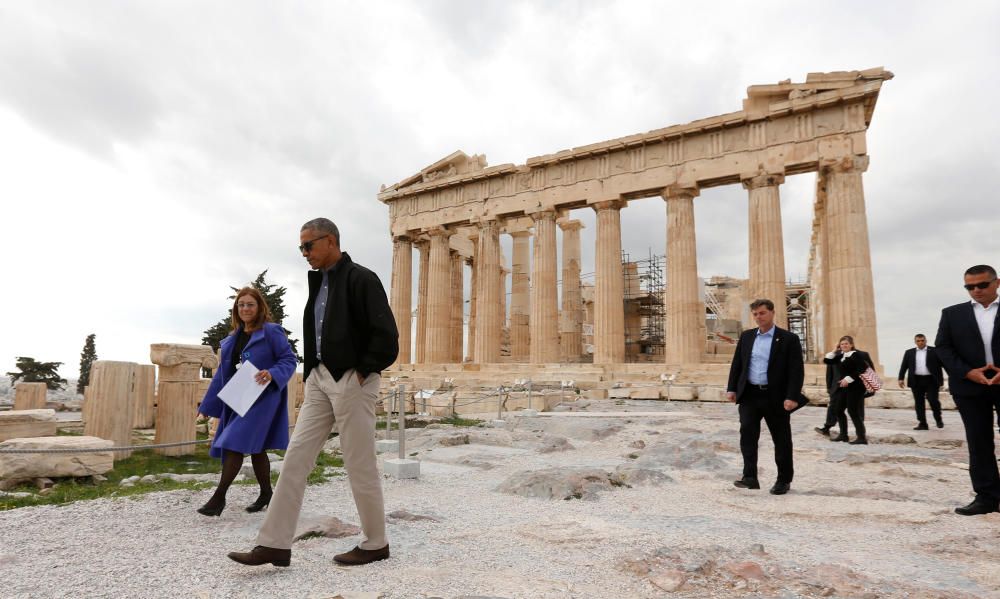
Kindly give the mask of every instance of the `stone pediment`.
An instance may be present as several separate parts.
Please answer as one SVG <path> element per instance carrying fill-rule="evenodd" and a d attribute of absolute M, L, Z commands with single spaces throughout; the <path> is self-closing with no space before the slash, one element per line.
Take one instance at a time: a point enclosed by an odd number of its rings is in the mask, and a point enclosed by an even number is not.
<path fill-rule="evenodd" d="M 476 155 L 470 156 L 458 150 L 422 169 L 416 174 L 388 187 L 384 186 L 380 191 L 397 190 L 414 185 L 457 176 L 465 175 L 486 169 L 487 163 L 485 155 Z"/>
<path fill-rule="evenodd" d="M 890 80 L 894 77 L 893 73 L 880 66 L 871 69 L 850 71 L 841 71 L 822 73 L 808 73 L 805 82 L 793 83 L 789 78 L 774 84 L 751 85 L 747 89 L 747 97 L 743 102 L 744 111 L 749 117 L 772 112 L 780 103 L 810 100 L 815 96 L 825 93 L 855 87 L 871 81 L 881 82 Z M 870 110 L 873 104 L 866 113 L 866 122 L 870 122 Z"/>

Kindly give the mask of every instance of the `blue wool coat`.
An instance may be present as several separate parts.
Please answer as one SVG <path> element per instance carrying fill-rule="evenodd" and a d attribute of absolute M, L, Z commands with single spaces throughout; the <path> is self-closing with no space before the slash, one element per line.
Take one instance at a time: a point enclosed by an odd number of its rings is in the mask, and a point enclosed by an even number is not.
<path fill-rule="evenodd" d="M 268 369 L 272 379 L 252 407 L 241 417 L 218 397 L 218 393 L 236 372 L 232 364 L 232 352 L 241 329 L 223 339 L 220 345 L 221 360 L 198 411 L 207 416 L 219 418 L 219 424 L 209 452 L 212 457 L 222 457 L 223 449 L 245 454 L 259 453 L 267 449 L 286 449 L 288 444 L 287 384 L 295 372 L 297 362 L 284 330 L 277 324 L 265 323 L 262 329 L 254 331 L 243 351 L 241 362 L 249 360 L 260 370 Z"/>

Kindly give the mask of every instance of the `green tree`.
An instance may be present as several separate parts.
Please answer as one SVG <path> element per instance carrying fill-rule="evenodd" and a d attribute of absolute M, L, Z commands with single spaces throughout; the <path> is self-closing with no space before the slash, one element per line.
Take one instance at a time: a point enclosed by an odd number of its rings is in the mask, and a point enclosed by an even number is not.
<path fill-rule="evenodd" d="M 266 269 L 249 285 L 261 292 L 270 310 L 273 322 L 282 326 L 285 315 L 284 296 L 288 289 L 266 281 Z M 202 340 L 202 344 L 211 346 L 217 352 L 221 342 L 232 330 L 231 315 L 228 311 L 223 318 L 204 332 Z M 298 351 L 298 341 L 289 337 L 290 344 L 297 359 L 301 364 L 303 360 Z M 241 287 L 230 287 L 233 294 L 227 297 L 231 301 L 235 299 L 235 294 Z M 290 335 L 290 331 L 285 329 L 286 334 Z"/>
<path fill-rule="evenodd" d="M 86 337 L 85 344 L 81 353 L 80 364 L 80 372 L 77 387 L 77 393 L 83 394 L 85 387 L 89 384 L 91 367 L 98 358 L 96 351 L 95 340 L 95 334 L 91 334 Z"/>
<path fill-rule="evenodd" d="M 20 381 L 27 382 L 42 382 L 46 384 L 48 390 L 58 390 L 64 388 L 67 381 L 59 377 L 57 370 L 63 364 L 59 362 L 39 362 L 30 357 L 16 357 L 16 366 L 21 372 L 7 372 L 6 375 L 11 379 L 11 383 L 15 384 Z"/>

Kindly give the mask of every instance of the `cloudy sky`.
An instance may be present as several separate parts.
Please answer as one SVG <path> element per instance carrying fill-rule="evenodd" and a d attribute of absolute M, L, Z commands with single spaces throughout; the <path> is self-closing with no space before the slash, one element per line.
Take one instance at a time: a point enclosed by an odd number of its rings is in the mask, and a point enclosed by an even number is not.
<path fill-rule="evenodd" d="M 242 285 L 267 268 L 271 282 L 288 287 L 289 329 L 300 335 L 306 264 L 296 251 L 300 223 L 321 214 L 339 222 L 346 251 L 389 281 L 391 258 L 386 209 L 375 197 L 380 184 L 396 182 L 457 149 L 486 155 L 490 164 L 523 163 L 527 157 L 740 109 L 747 85 L 804 79 L 808 72 L 887 67 L 897 77 L 884 85 L 869 133 L 870 168 L 865 176 L 881 353 L 891 371 L 916 330 L 933 335 L 941 306 L 964 300 L 960 273 L 972 263 L 1000 263 L 996 193 L 1000 48 L 1000 4 L 931 2 L 747 3 L 439 1 L 401 2 L 16 2 L 0 1 L 0 313 L 6 318 L 0 338 L 0 373 L 13 369 L 15 355 L 65 363 L 61 374 L 75 378 L 84 337 L 95 332 L 100 358 L 147 362 L 150 342 L 193 343 L 228 310 L 229 285 Z M 746 192 L 731 187 L 708 190 L 696 201 L 699 275 L 747 276 Z M 809 245 L 813 176 L 790 177 L 781 191 L 788 276 L 804 278 Z M 624 247 L 637 256 L 663 252 L 665 217 L 662 200 L 634 201 L 623 213 Z M 583 270 L 592 271 L 593 216 L 576 210 L 586 224 Z"/>

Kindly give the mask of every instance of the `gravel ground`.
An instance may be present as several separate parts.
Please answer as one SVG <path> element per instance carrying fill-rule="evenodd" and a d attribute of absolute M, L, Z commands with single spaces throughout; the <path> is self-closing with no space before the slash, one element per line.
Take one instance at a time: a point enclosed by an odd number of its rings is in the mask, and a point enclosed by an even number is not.
<path fill-rule="evenodd" d="M 592 402 L 587 411 L 642 411 L 642 416 L 584 417 L 570 413 L 512 420 L 504 429 L 411 429 L 407 447 L 422 459 L 420 480 L 384 482 L 387 512 L 403 510 L 438 520 L 389 521 L 392 559 L 353 569 L 333 565 L 332 556 L 353 546 L 358 538 L 311 538 L 294 544 L 291 568 L 247 568 L 227 560 L 227 551 L 250 549 L 263 516 L 241 510 L 257 496 L 255 487 L 233 487 L 227 509 L 220 518 L 204 518 L 194 511 L 212 491 L 155 493 L 136 498 L 19 509 L 0 513 L 0 597 L 374 597 L 395 598 L 524 597 L 1000 597 L 1000 514 L 963 519 L 950 511 L 971 495 L 958 414 L 946 413 L 946 429 L 912 432 L 912 411 L 870 410 L 870 437 L 880 439 L 902 432 L 918 443 L 878 443 L 861 447 L 829 442 L 812 431 L 826 409 L 808 407 L 794 415 L 796 477 L 791 493 L 780 497 L 767 494 L 774 472 L 768 435 L 761 440 L 761 491 L 738 490 L 730 485 L 741 469 L 735 408 L 730 405 L 628 401 L 623 404 Z M 515 473 L 556 468 L 567 473 L 583 467 L 611 472 L 623 465 L 661 472 L 671 478 L 628 487 L 594 488 L 581 499 L 547 499 L 502 493 L 494 490 Z M 356 525 L 357 516 L 345 478 L 307 489 L 301 526 L 330 515 Z"/>

